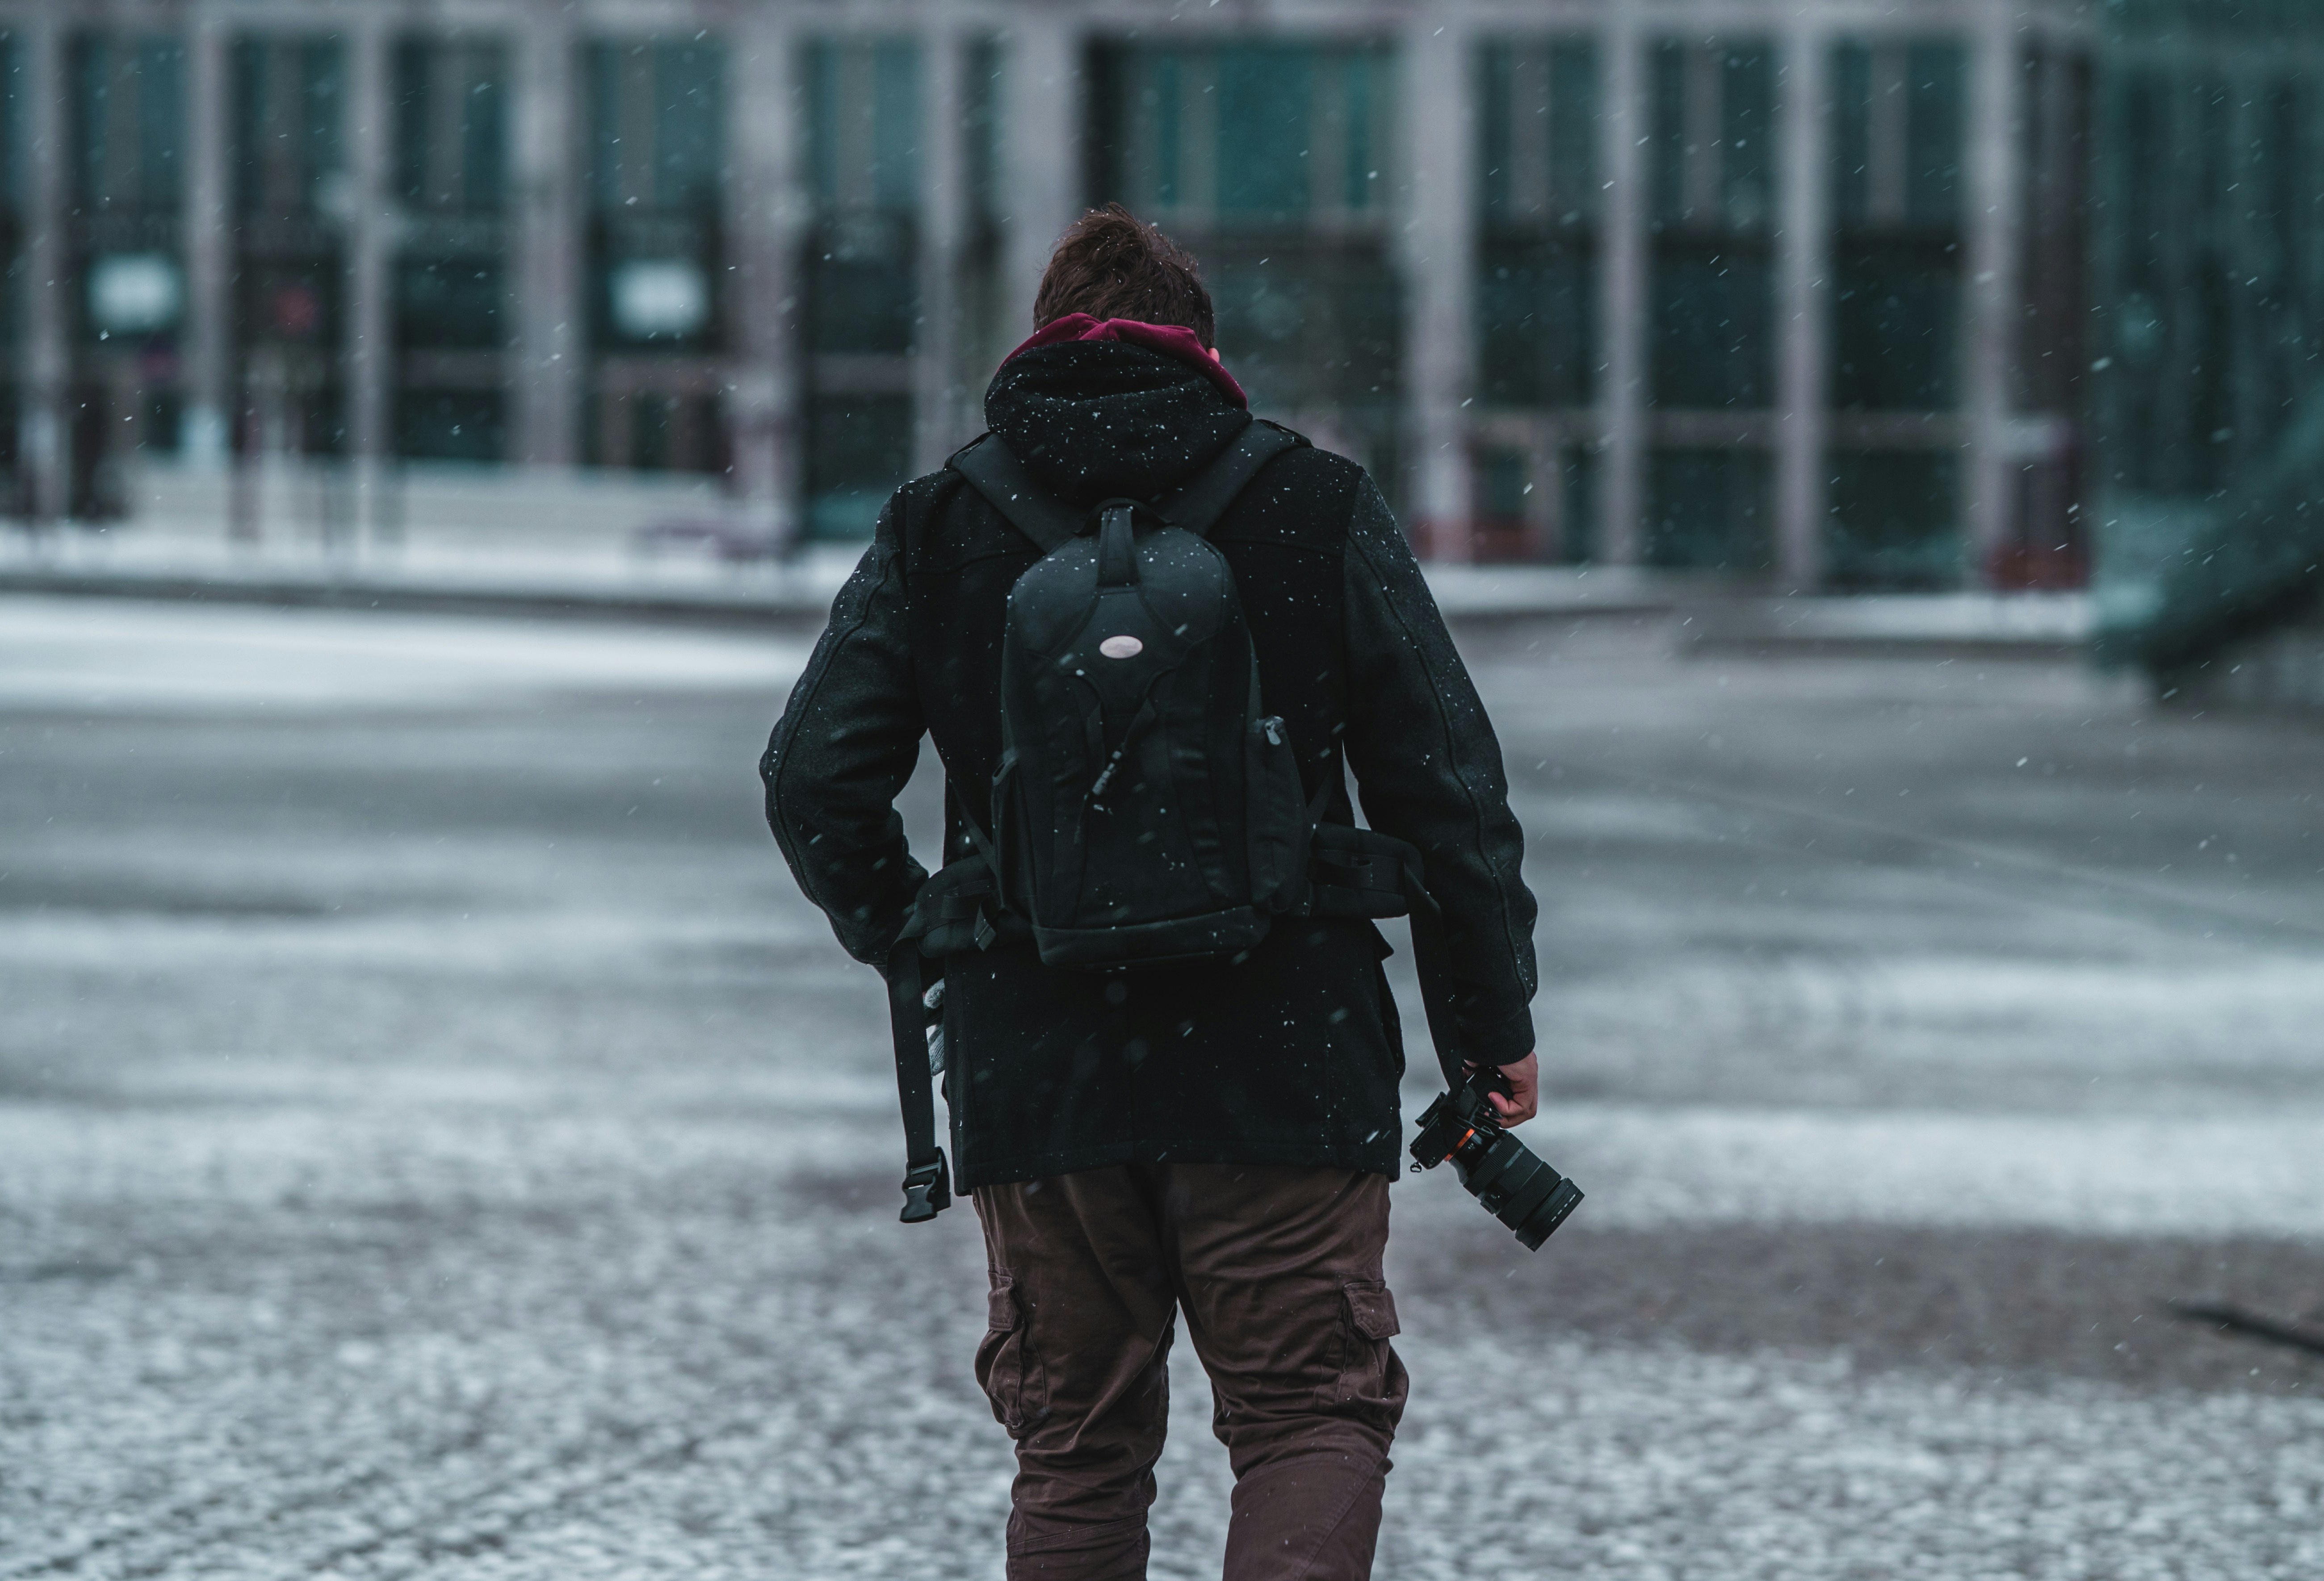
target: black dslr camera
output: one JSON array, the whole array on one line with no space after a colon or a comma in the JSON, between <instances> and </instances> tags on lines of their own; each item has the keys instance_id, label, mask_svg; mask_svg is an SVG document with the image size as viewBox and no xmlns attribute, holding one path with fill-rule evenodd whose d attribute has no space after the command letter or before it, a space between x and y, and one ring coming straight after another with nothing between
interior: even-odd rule
<instances>
[{"instance_id":1,"label":"black dslr camera","mask_svg":"<svg viewBox=\"0 0 2324 1581\"><path fill-rule=\"evenodd\" d=\"M1509 1133L1499 1122L1486 1095L1493 1091L1511 1096L1499 1071L1472 1071L1460 1086L1438 1097L1421 1116L1419 1133L1410 1146L1414 1172L1450 1161L1463 1186L1529 1250L1537 1250L1582 1200L1582 1191Z\"/></svg>"}]
</instances>

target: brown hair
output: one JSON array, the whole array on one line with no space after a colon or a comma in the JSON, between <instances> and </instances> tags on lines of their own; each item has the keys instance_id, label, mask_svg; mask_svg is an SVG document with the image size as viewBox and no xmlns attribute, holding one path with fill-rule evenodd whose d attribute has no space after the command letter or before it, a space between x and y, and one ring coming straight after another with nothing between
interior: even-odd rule
<instances>
[{"instance_id":1,"label":"brown hair","mask_svg":"<svg viewBox=\"0 0 2324 1581\"><path fill-rule=\"evenodd\" d=\"M1077 311L1102 319L1117 318L1191 328L1207 347L1216 343L1213 306L1193 254L1115 202L1085 213L1060 238L1041 281L1033 310L1036 330Z\"/></svg>"}]
</instances>

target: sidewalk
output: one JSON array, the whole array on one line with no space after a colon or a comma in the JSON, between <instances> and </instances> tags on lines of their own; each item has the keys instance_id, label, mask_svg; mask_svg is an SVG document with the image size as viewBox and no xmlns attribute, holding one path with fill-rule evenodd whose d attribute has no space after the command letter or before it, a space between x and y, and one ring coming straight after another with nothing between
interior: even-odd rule
<instances>
[{"instance_id":1,"label":"sidewalk","mask_svg":"<svg viewBox=\"0 0 2324 1581\"><path fill-rule=\"evenodd\" d=\"M733 627L816 629L861 552L853 545L817 545L791 563L732 565L691 551L656 554L604 546L456 548L437 541L386 550L327 549L310 541L237 546L213 533L133 529L0 533L0 593L200 600L207 602L631 620ZM1663 624L1679 650L1720 654L1952 652L2045 659L2086 650L2092 625L2089 601L2082 594L1996 595L1981 593L1775 598L1755 596L1723 579L1639 568L1430 565L1427 579L1449 620L1469 628L1618 617Z\"/></svg>"}]
</instances>

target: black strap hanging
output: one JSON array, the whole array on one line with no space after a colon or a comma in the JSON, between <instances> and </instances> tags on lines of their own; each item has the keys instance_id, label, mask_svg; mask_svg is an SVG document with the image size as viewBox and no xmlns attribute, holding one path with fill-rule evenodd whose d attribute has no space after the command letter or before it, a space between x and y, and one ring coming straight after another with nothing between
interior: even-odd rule
<instances>
[{"instance_id":1,"label":"black strap hanging","mask_svg":"<svg viewBox=\"0 0 2324 1581\"><path fill-rule=\"evenodd\" d=\"M1422 982L1425 1015L1441 1068L1450 1090L1459 1091L1466 1078L1459 1027L1447 1001L1452 981L1447 970L1449 954L1439 907L1416 882L1410 888L1409 924L1416 971Z\"/></svg>"},{"instance_id":2,"label":"black strap hanging","mask_svg":"<svg viewBox=\"0 0 2324 1581\"><path fill-rule=\"evenodd\" d=\"M906 1136L908 1166L902 1187L906 1200L899 1221L913 1224L933 1218L952 1202L946 1157L936 1139L931 1059L925 1030L925 969L917 937L901 938L890 955L886 974L899 1103Z\"/></svg>"}]
</instances>

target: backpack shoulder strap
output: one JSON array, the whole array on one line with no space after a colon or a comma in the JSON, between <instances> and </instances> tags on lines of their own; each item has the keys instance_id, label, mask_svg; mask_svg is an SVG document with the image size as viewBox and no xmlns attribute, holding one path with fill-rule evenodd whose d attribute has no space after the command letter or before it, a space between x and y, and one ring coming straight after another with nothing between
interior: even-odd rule
<instances>
[{"instance_id":1,"label":"backpack shoulder strap","mask_svg":"<svg viewBox=\"0 0 2324 1581\"><path fill-rule=\"evenodd\" d=\"M1078 535L1084 518L1055 500L1035 483L1021 463L995 435L987 433L955 453L947 463L1014 526L1048 554Z\"/></svg>"},{"instance_id":2,"label":"backpack shoulder strap","mask_svg":"<svg viewBox=\"0 0 2324 1581\"><path fill-rule=\"evenodd\" d=\"M1218 458L1158 507L1158 513L1175 526L1204 537L1265 466L1280 453L1305 445L1307 441L1285 428L1254 418Z\"/></svg>"}]
</instances>

